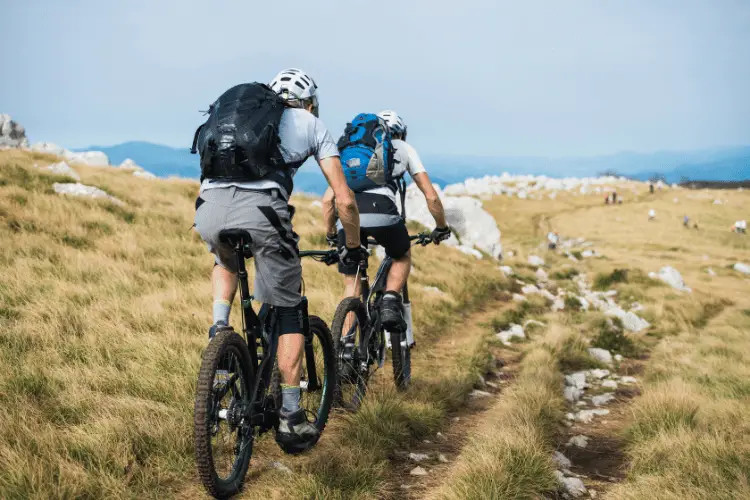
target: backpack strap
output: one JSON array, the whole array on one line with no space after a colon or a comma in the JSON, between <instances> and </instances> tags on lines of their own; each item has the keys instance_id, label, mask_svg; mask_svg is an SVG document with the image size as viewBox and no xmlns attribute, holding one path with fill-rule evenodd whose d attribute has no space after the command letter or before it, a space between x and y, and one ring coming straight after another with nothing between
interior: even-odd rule
<instances>
[{"instance_id":1,"label":"backpack strap","mask_svg":"<svg viewBox=\"0 0 750 500\"><path fill-rule=\"evenodd\" d=\"M406 196L406 184L405 177L403 174L396 179L397 189L399 193L400 197L401 205L401 217L404 222L406 222L405 198Z\"/></svg>"},{"instance_id":2,"label":"backpack strap","mask_svg":"<svg viewBox=\"0 0 750 500\"><path fill-rule=\"evenodd\" d=\"M205 123L199 126L196 130L194 136L191 149L190 148L190 153L193 154L197 154L197 144L199 136L200 133L205 125Z\"/></svg>"}]
</instances>

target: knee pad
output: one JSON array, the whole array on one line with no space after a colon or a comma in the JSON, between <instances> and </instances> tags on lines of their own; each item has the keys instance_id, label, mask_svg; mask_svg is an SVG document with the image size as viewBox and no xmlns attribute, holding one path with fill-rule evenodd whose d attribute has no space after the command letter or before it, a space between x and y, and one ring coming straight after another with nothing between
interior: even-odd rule
<instances>
[{"instance_id":1,"label":"knee pad","mask_svg":"<svg viewBox=\"0 0 750 500\"><path fill-rule=\"evenodd\" d=\"M302 334L302 302L296 306L291 307L281 306L276 306L279 335L294 333Z\"/></svg>"}]
</instances>

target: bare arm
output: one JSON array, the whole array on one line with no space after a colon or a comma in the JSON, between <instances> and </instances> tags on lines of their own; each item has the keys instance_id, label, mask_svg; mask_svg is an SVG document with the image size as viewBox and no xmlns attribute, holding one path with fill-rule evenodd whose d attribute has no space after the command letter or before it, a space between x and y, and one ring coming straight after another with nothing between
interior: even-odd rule
<instances>
[{"instance_id":1,"label":"bare arm","mask_svg":"<svg viewBox=\"0 0 750 500\"><path fill-rule=\"evenodd\" d=\"M328 187L322 199L322 203L323 219L327 235L330 235L336 233L336 229L335 224L336 220L335 207L335 198L334 193L331 187Z\"/></svg>"},{"instance_id":2,"label":"bare arm","mask_svg":"<svg viewBox=\"0 0 750 500\"><path fill-rule=\"evenodd\" d=\"M426 172L421 172L414 175L413 179L417 186L424 195L427 203L428 208L436 223L436 227L443 228L447 227L443 205Z\"/></svg>"},{"instance_id":3,"label":"bare arm","mask_svg":"<svg viewBox=\"0 0 750 500\"><path fill-rule=\"evenodd\" d=\"M320 160L320 167L326 178L335 201L335 205L338 211L338 216L343 226L346 237L346 246L350 248L360 247L360 235L359 214L354 195L348 186L342 169L339 157L335 156Z\"/></svg>"}]
</instances>

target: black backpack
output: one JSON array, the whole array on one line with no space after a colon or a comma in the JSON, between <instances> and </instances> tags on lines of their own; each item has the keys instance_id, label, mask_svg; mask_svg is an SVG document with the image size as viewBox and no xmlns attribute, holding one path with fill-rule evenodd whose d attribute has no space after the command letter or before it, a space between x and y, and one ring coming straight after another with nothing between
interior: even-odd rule
<instances>
[{"instance_id":1,"label":"black backpack","mask_svg":"<svg viewBox=\"0 0 750 500\"><path fill-rule=\"evenodd\" d=\"M223 93L209 108L210 118L195 131L191 153L200 153L201 178L243 181L251 181L265 178L274 171L285 167L279 147L279 124L284 110L287 106L286 102L265 84L250 83L235 86Z\"/></svg>"}]
</instances>

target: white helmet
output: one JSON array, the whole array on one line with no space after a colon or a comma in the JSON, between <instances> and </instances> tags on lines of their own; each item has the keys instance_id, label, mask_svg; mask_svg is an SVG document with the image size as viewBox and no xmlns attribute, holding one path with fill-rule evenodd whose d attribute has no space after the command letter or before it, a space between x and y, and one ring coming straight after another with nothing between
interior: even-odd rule
<instances>
[{"instance_id":1,"label":"white helmet","mask_svg":"<svg viewBox=\"0 0 750 500\"><path fill-rule=\"evenodd\" d=\"M314 80L302 70L294 68L289 68L278 73L269 84L269 87L293 106L303 108L310 104L313 106L312 113L318 117L318 111L317 86Z\"/></svg>"},{"instance_id":2,"label":"white helmet","mask_svg":"<svg viewBox=\"0 0 750 500\"><path fill-rule=\"evenodd\" d=\"M395 111L391 110L384 110L376 115L384 120L385 120L389 127L392 133L400 136L405 139L406 137L407 127L405 123L399 115Z\"/></svg>"}]
</instances>

